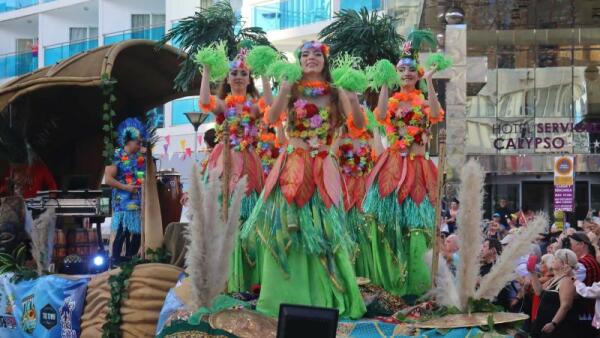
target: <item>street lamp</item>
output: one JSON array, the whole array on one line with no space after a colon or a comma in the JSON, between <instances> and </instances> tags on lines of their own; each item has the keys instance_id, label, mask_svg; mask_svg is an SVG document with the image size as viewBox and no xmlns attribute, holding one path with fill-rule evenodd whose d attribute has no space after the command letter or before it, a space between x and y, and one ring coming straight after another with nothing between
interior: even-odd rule
<instances>
[{"instance_id":1,"label":"street lamp","mask_svg":"<svg viewBox=\"0 0 600 338\"><path fill-rule=\"evenodd\" d=\"M194 139L194 159L197 163L198 159L197 150L198 144L198 129L201 124L208 118L208 114L203 113L199 112L186 112L185 114L190 123L193 125L194 129L195 136Z\"/></svg>"}]
</instances>

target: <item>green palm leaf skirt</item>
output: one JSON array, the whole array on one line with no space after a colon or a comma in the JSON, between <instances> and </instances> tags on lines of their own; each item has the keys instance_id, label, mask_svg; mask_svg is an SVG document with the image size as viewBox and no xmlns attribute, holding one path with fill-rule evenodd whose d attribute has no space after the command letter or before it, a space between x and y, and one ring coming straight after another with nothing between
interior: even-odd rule
<instances>
[{"instance_id":1,"label":"green palm leaf skirt","mask_svg":"<svg viewBox=\"0 0 600 338\"><path fill-rule=\"evenodd\" d=\"M420 296L430 289L430 271L424 260L425 253L431 246L431 241L435 219L435 209L427 197L418 205L409 196L399 205L396 194L392 193L385 197L380 196L377 181L375 181L369 189L364 201L363 207L367 215L373 261L370 268L371 274L370 278L372 282L381 286L391 293L401 296Z\"/></svg>"},{"instance_id":2,"label":"green palm leaf skirt","mask_svg":"<svg viewBox=\"0 0 600 338\"><path fill-rule=\"evenodd\" d=\"M346 217L342 210L334 206L327 209L316 190L309 201L302 207L287 202L277 185L265 201L261 195L252 213L242 228L240 236L244 250L259 254L261 291L257 306L257 310L268 315L277 316L281 303L297 304L337 308L343 318L360 318L366 311L357 283L350 255L354 245L346 225Z\"/></svg>"}]
</instances>

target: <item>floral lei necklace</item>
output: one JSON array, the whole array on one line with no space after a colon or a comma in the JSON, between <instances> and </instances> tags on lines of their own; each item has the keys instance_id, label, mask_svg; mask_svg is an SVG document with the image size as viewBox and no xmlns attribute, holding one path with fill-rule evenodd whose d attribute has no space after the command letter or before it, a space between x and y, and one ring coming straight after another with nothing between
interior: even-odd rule
<instances>
[{"instance_id":1,"label":"floral lei necklace","mask_svg":"<svg viewBox=\"0 0 600 338\"><path fill-rule=\"evenodd\" d=\"M415 90L407 93L401 92L397 92L388 100L388 112L387 117L384 123L388 140L393 149L403 150L407 149L415 142L422 146L424 142L424 138L427 134L430 123L427 114L422 109L424 105L425 101L423 96L419 90Z\"/></svg>"},{"instance_id":2,"label":"floral lei necklace","mask_svg":"<svg viewBox=\"0 0 600 338\"><path fill-rule=\"evenodd\" d=\"M255 101L244 96L228 95L225 99L225 111L216 117L216 125L215 129L219 140L221 140L224 132L224 122L227 120L229 131L229 138L231 149L238 151L254 148L256 144L258 135L258 126L259 120L252 116L251 108ZM238 114L238 108L241 104L241 112Z\"/></svg>"},{"instance_id":3,"label":"floral lei necklace","mask_svg":"<svg viewBox=\"0 0 600 338\"><path fill-rule=\"evenodd\" d=\"M265 128L261 128L261 132L258 140L256 150L259 156L264 174L268 175L277 158L279 155L279 148L277 147L276 136L274 133L270 132Z\"/></svg>"},{"instance_id":4,"label":"floral lei necklace","mask_svg":"<svg viewBox=\"0 0 600 338\"><path fill-rule=\"evenodd\" d=\"M294 110L296 114L296 118L292 121L289 136L293 138L300 138L307 141L309 145L312 149L316 149L326 142L330 127L329 118L329 110L325 107L319 108L318 106L303 99L298 99L294 104Z\"/></svg>"},{"instance_id":5,"label":"floral lei necklace","mask_svg":"<svg viewBox=\"0 0 600 338\"><path fill-rule=\"evenodd\" d=\"M373 167L375 158L374 159L375 154L372 150L367 138L363 137L356 139L346 136L341 140L340 149L341 154L339 158L342 171L345 174L355 176L355 177L367 175Z\"/></svg>"},{"instance_id":6,"label":"floral lei necklace","mask_svg":"<svg viewBox=\"0 0 600 338\"><path fill-rule=\"evenodd\" d=\"M298 89L301 94L306 97L318 97L328 95L330 92L330 86L328 82L324 81L311 81L301 80L298 85Z\"/></svg>"}]
</instances>

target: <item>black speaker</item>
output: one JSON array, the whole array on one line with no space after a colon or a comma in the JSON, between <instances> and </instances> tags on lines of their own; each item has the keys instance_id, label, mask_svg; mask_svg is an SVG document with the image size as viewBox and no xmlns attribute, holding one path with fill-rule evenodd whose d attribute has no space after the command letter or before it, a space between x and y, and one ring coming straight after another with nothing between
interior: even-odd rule
<instances>
[{"instance_id":1,"label":"black speaker","mask_svg":"<svg viewBox=\"0 0 600 338\"><path fill-rule=\"evenodd\" d=\"M336 338L336 333L339 313L338 309L286 304L281 304L279 314L277 338Z\"/></svg>"}]
</instances>

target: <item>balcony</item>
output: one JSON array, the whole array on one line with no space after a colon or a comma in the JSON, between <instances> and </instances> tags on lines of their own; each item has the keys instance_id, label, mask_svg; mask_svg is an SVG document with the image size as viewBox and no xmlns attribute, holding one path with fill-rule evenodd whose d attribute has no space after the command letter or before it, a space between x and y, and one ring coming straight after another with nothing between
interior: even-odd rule
<instances>
[{"instance_id":1,"label":"balcony","mask_svg":"<svg viewBox=\"0 0 600 338\"><path fill-rule=\"evenodd\" d=\"M331 0L289 0L280 2L253 7L252 11L253 21L253 26L261 27L266 31L286 29L302 26L318 22L327 20L331 18Z\"/></svg>"},{"instance_id":2,"label":"balcony","mask_svg":"<svg viewBox=\"0 0 600 338\"><path fill-rule=\"evenodd\" d=\"M12 53L8 54L0 55L0 79L4 79L22 75L33 71L37 69L38 63L38 57L31 52L25 52L21 53Z\"/></svg>"},{"instance_id":3,"label":"balcony","mask_svg":"<svg viewBox=\"0 0 600 338\"><path fill-rule=\"evenodd\" d=\"M382 9L382 0L341 0L340 7L342 9L350 9L358 11L365 6L369 11L378 10Z\"/></svg>"},{"instance_id":4,"label":"balcony","mask_svg":"<svg viewBox=\"0 0 600 338\"><path fill-rule=\"evenodd\" d=\"M98 38L89 39L63 43L47 46L44 49L44 65L49 66L54 64L64 59L87 50L93 49L98 47Z\"/></svg>"},{"instance_id":5,"label":"balcony","mask_svg":"<svg viewBox=\"0 0 600 338\"><path fill-rule=\"evenodd\" d=\"M161 39L165 34L165 25L160 25L158 26L153 26L141 28L132 29L113 33L105 34L104 37L104 45L108 45L112 44L126 40L133 39L143 39L157 41Z\"/></svg>"},{"instance_id":6,"label":"balcony","mask_svg":"<svg viewBox=\"0 0 600 338\"><path fill-rule=\"evenodd\" d=\"M50 2L56 0L0 0L0 13L8 12L37 5L41 3Z\"/></svg>"}]
</instances>

